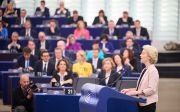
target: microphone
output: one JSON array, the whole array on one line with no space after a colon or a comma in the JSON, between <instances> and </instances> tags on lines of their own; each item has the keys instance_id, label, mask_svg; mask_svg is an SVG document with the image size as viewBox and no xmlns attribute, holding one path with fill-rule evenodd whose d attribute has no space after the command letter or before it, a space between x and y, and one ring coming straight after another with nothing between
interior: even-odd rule
<instances>
[{"instance_id":1,"label":"microphone","mask_svg":"<svg viewBox=\"0 0 180 112\"><path fill-rule=\"evenodd\" d=\"M117 79L112 82L113 83L108 84L109 87L113 87L113 85L117 83L121 78L122 80L123 73L122 73L124 70L124 68L120 70L119 71L114 73L113 76L114 74L118 75Z\"/></svg>"},{"instance_id":2,"label":"microphone","mask_svg":"<svg viewBox=\"0 0 180 112\"><path fill-rule=\"evenodd\" d=\"M111 87L123 76L121 75L122 73L121 74L122 70L117 71L119 72L113 72L115 73L111 74L107 77L105 77L101 79L99 79L99 84L100 84L108 78L112 77L116 75L118 75L117 79L111 83L106 85ZM102 74L105 74L105 71L103 71L104 73Z\"/></svg>"}]
</instances>

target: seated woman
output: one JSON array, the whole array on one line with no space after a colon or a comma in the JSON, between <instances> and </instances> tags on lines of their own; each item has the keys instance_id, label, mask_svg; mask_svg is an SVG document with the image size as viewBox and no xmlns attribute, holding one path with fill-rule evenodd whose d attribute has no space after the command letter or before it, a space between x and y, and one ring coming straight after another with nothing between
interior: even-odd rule
<instances>
[{"instance_id":1,"label":"seated woman","mask_svg":"<svg viewBox=\"0 0 180 112\"><path fill-rule=\"evenodd\" d=\"M19 36L17 32L13 32L11 36L11 38L10 42L7 47L8 49L8 51L9 49L11 53L17 53L22 52L22 47L18 41L18 38Z\"/></svg>"},{"instance_id":2,"label":"seated woman","mask_svg":"<svg viewBox=\"0 0 180 112\"><path fill-rule=\"evenodd\" d=\"M110 42L109 41L108 36L106 34L102 34L101 37L100 41L101 41L99 45L100 48L106 53L113 53L114 52L114 48L112 43Z\"/></svg>"},{"instance_id":3,"label":"seated woman","mask_svg":"<svg viewBox=\"0 0 180 112\"><path fill-rule=\"evenodd\" d=\"M16 14L15 10L14 12L13 3L12 5L11 3L7 5L7 7L4 12L4 16L15 16Z\"/></svg>"},{"instance_id":4,"label":"seated woman","mask_svg":"<svg viewBox=\"0 0 180 112\"><path fill-rule=\"evenodd\" d=\"M82 21L78 21L77 26L77 27L74 31L74 35L76 39L82 39L89 40L90 39L90 35L89 31L85 28L85 23Z\"/></svg>"},{"instance_id":5,"label":"seated woman","mask_svg":"<svg viewBox=\"0 0 180 112\"><path fill-rule=\"evenodd\" d=\"M105 58L102 63L103 67L103 70L98 74L99 82L100 85L103 85L111 87L115 87L116 83L119 79L121 77L119 73L114 70L113 70L115 66L114 62L113 62L112 58Z\"/></svg>"},{"instance_id":6,"label":"seated woman","mask_svg":"<svg viewBox=\"0 0 180 112\"><path fill-rule=\"evenodd\" d=\"M67 39L66 50L68 50L76 52L80 50L82 50L81 45L80 43L77 43L75 38L73 34L70 34Z\"/></svg>"},{"instance_id":7,"label":"seated woman","mask_svg":"<svg viewBox=\"0 0 180 112\"><path fill-rule=\"evenodd\" d=\"M131 75L131 70L129 66L125 65L124 64L123 58L122 55L118 54L114 54L113 57L113 59L115 63L115 68L116 72L118 72L122 74L123 76L127 76Z\"/></svg>"},{"instance_id":8,"label":"seated woman","mask_svg":"<svg viewBox=\"0 0 180 112\"><path fill-rule=\"evenodd\" d=\"M107 25L108 21L107 22L107 17L105 15L103 10L100 10L99 13L100 14L96 17L95 18L93 22L93 25Z\"/></svg>"},{"instance_id":9,"label":"seated woman","mask_svg":"<svg viewBox=\"0 0 180 112\"><path fill-rule=\"evenodd\" d=\"M79 77L87 77L91 75L92 75L92 70L93 72L92 67L92 65L90 63L86 62L86 55L85 51L81 50L77 52L76 57L77 62L73 64L72 69L73 73L77 73Z\"/></svg>"},{"instance_id":10,"label":"seated woman","mask_svg":"<svg viewBox=\"0 0 180 112\"><path fill-rule=\"evenodd\" d=\"M51 82L61 82L59 83L63 86L72 86L73 80L73 78L72 73L67 69L69 68L68 61L66 59L62 59L58 62L57 67L57 71L55 71L52 77Z\"/></svg>"},{"instance_id":11,"label":"seated woman","mask_svg":"<svg viewBox=\"0 0 180 112\"><path fill-rule=\"evenodd\" d=\"M132 57L134 57L133 54L132 50L126 48L123 53L123 56L124 64L130 67L131 69L131 71L137 71L137 69L136 60Z\"/></svg>"}]
</instances>

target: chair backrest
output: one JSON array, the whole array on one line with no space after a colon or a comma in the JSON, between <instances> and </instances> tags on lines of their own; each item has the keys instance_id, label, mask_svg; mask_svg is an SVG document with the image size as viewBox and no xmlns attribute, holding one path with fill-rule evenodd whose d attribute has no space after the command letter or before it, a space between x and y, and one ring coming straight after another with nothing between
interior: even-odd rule
<instances>
[{"instance_id":1,"label":"chair backrest","mask_svg":"<svg viewBox=\"0 0 180 112\"><path fill-rule=\"evenodd\" d=\"M75 78L73 82L73 87L76 92L76 93L80 93L81 92L81 88L84 84L88 83L99 84L99 82L98 78L88 77L78 77L80 78Z\"/></svg>"},{"instance_id":2,"label":"chair backrest","mask_svg":"<svg viewBox=\"0 0 180 112\"><path fill-rule=\"evenodd\" d=\"M135 88L137 83L137 80L119 80L116 84L116 88L118 91L126 88Z\"/></svg>"}]
</instances>

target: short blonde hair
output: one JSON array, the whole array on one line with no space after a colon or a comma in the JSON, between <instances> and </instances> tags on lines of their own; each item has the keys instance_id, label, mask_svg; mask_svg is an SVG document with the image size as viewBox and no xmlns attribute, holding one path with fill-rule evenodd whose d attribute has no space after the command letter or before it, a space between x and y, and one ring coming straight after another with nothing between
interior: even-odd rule
<instances>
[{"instance_id":1,"label":"short blonde hair","mask_svg":"<svg viewBox=\"0 0 180 112\"><path fill-rule=\"evenodd\" d=\"M102 63L104 65L106 61L110 61L110 62L112 66L112 68L115 68L115 64L112 58L108 57L109 58L105 58Z\"/></svg>"},{"instance_id":2,"label":"short blonde hair","mask_svg":"<svg viewBox=\"0 0 180 112\"><path fill-rule=\"evenodd\" d=\"M144 45L143 48L143 50L145 50L150 58L150 63L153 64L157 63L158 59L158 50L154 47L150 45Z\"/></svg>"},{"instance_id":3,"label":"short blonde hair","mask_svg":"<svg viewBox=\"0 0 180 112\"><path fill-rule=\"evenodd\" d=\"M80 50L76 53L79 54L83 59L83 61L86 61L86 52L84 50Z\"/></svg>"}]
</instances>

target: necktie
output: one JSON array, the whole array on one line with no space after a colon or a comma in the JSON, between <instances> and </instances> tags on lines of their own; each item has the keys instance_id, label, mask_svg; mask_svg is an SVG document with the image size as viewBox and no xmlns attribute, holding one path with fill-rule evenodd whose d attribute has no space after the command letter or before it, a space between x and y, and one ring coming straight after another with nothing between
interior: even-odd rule
<instances>
[{"instance_id":1,"label":"necktie","mask_svg":"<svg viewBox=\"0 0 180 112\"><path fill-rule=\"evenodd\" d=\"M147 69L144 69L141 74L140 77L136 90L138 90L139 86L143 76Z\"/></svg>"},{"instance_id":2,"label":"necktie","mask_svg":"<svg viewBox=\"0 0 180 112\"><path fill-rule=\"evenodd\" d=\"M25 63L25 68L28 68L29 66L29 60L26 60Z\"/></svg>"},{"instance_id":3,"label":"necktie","mask_svg":"<svg viewBox=\"0 0 180 112\"><path fill-rule=\"evenodd\" d=\"M47 66L46 62L44 65L43 72L46 72L46 64Z\"/></svg>"}]
</instances>

